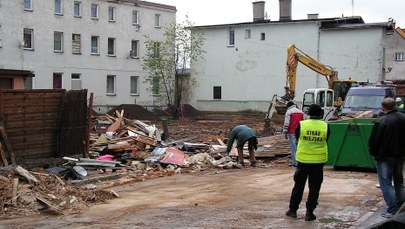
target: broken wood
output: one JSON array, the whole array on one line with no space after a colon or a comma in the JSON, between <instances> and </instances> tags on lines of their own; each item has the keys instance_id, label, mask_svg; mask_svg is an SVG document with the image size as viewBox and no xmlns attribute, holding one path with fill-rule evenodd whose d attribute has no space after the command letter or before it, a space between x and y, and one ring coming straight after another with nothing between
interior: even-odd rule
<instances>
[{"instance_id":1,"label":"broken wood","mask_svg":"<svg viewBox=\"0 0 405 229\"><path fill-rule=\"evenodd\" d=\"M36 184L40 183L39 182L29 171L25 169L20 166L16 166L18 167L15 167L15 171L20 175L27 179L30 184L34 183Z\"/></svg>"},{"instance_id":2,"label":"broken wood","mask_svg":"<svg viewBox=\"0 0 405 229\"><path fill-rule=\"evenodd\" d=\"M12 197L12 205L15 206L16 206L17 202L17 198L18 196L17 194L18 190L18 186L19 180L18 178L14 178L13 181Z\"/></svg>"},{"instance_id":3,"label":"broken wood","mask_svg":"<svg viewBox=\"0 0 405 229\"><path fill-rule=\"evenodd\" d=\"M8 140L8 139L5 127L4 126L4 121L0 121L0 132L2 139L1 143L4 144L3 147L4 149L5 147L8 152L10 159L13 164L16 164L16 161L15 156L11 148L11 146Z\"/></svg>"},{"instance_id":4,"label":"broken wood","mask_svg":"<svg viewBox=\"0 0 405 229\"><path fill-rule=\"evenodd\" d=\"M45 199L40 197L36 197L37 201L46 206L49 210L58 214L62 214L61 213L58 207L52 204Z\"/></svg>"},{"instance_id":5,"label":"broken wood","mask_svg":"<svg viewBox=\"0 0 405 229\"><path fill-rule=\"evenodd\" d=\"M3 148L3 143L2 145L0 141L0 155L2 160L2 164L0 164L0 165L7 166L9 165L7 160L6 155Z\"/></svg>"}]
</instances>

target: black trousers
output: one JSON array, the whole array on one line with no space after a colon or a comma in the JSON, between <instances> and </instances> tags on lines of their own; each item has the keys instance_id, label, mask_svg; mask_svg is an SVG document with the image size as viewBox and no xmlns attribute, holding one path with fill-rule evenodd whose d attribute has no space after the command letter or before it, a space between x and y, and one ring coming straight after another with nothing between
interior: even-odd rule
<instances>
[{"instance_id":1,"label":"black trousers","mask_svg":"<svg viewBox=\"0 0 405 229\"><path fill-rule=\"evenodd\" d=\"M323 168L324 164L306 164L298 162L294 176L295 183L292 192L290 200L289 208L296 211L299 207L303 194L305 187L306 181L308 178L308 183L309 191L306 206L307 211L313 212L316 207L318 203L319 194L322 182L323 182Z\"/></svg>"}]
</instances>

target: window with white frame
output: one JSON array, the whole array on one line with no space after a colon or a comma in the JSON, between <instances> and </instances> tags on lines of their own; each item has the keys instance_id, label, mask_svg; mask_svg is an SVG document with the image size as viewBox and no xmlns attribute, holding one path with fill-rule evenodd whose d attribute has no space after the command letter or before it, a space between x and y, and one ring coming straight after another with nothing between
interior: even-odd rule
<instances>
[{"instance_id":1,"label":"window with white frame","mask_svg":"<svg viewBox=\"0 0 405 229\"><path fill-rule=\"evenodd\" d=\"M81 54L81 34L72 34L72 53L75 54Z\"/></svg>"},{"instance_id":2,"label":"window with white frame","mask_svg":"<svg viewBox=\"0 0 405 229\"><path fill-rule=\"evenodd\" d=\"M235 44L235 31L232 29L229 30L228 39L228 46L234 46Z\"/></svg>"},{"instance_id":3,"label":"window with white frame","mask_svg":"<svg viewBox=\"0 0 405 229\"><path fill-rule=\"evenodd\" d=\"M79 73L72 73L71 76L71 89L74 90L81 90L82 88L81 74Z\"/></svg>"},{"instance_id":4,"label":"window with white frame","mask_svg":"<svg viewBox=\"0 0 405 229\"><path fill-rule=\"evenodd\" d=\"M110 56L115 56L115 47L116 39L114 38L108 38L108 47L107 54Z\"/></svg>"},{"instance_id":5,"label":"window with white frame","mask_svg":"<svg viewBox=\"0 0 405 229\"><path fill-rule=\"evenodd\" d=\"M264 41L266 37L265 34L266 33L261 33L260 39L263 41Z\"/></svg>"},{"instance_id":6,"label":"window with white frame","mask_svg":"<svg viewBox=\"0 0 405 229\"><path fill-rule=\"evenodd\" d=\"M213 99L220 99L222 98L222 94L221 90L222 92L221 88L222 90L221 86L214 86L213 89Z\"/></svg>"},{"instance_id":7,"label":"window with white frame","mask_svg":"<svg viewBox=\"0 0 405 229\"><path fill-rule=\"evenodd\" d=\"M115 95L116 91L115 85L116 83L116 76L114 75L107 75L106 90L107 95Z\"/></svg>"},{"instance_id":8,"label":"window with white frame","mask_svg":"<svg viewBox=\"0 0 405 229\"><path fill-rule=\"evenodd\" d=\"M62 0L54 0L55 8L55 14L58 15L63 15L63 7Z\"/></svg>"},{"instance_id":9,"label":"window with white frame","mask_svg":"<svg viewBox=\"0 0 405 229\"><path fill-rule=\"evenodd\" d=\"M133 58L138 58L139 56L139 40L132 40L131 43L130 57Z\"/></svg>"},{"instance_id":10,"label":"window with white frame","mask_svg":"<svg viewBox=\"0 0 405 229\"><path fill-rule=\"evenodd\" d=\"M32 11L33 9L33 7L32 0L24 0L24 2L23 6L25 11Z\"/></svg>"},{"instance_id":11,"label":"window with white frame","mask_svg":"<svg viewBox=\"0 0 405 229\"><path fill-rule=\"evenodd\" d=\"M137 10L133 10L132 13L132 24L135 25L139 25L139 11Z\"/></svg>"},{"instance_id":12,"label":"window with white frame","mask_svg":"<svg viewBox=\"0 0 405 229\"><path fill-rule=\"evenodd\" d=\"M63 52L63 32L55 31L54 32L54 51L57 52Z\"/></svg>"},{"instance_id":13,"label":"window with white frame","mask_svg":"<svg viewBox=\"0 0 405 229\"><path fill-rule=\"evenodd\" d=\"M156 28L160 27L160 16L162 15L158 14L155 14L155 27L158 27Z\"/></svg>"},{"instance_id":14,"label":"window with white frame","mask_svg":"<svg viewBox=\"0 0 405 229\"><path fill-rule=\"evenodd\" d=\"M23 30L23 40L24 42L23 47L24 49L28 49L33 50L34 48L34 42L33 44L34 38L34 31L33 29L25 28Z\"/></svg>"},{"instance_id":15,"label":"window with white frame","mask_svg":"<svg viewBox=\"0 0 405 229\"><path fill-rule=\"evenodd\" d=\"M251 39L251 29L246 29L245 32L245 39Z\"/></svg>"},{"instance_id":16,"label":"window with white frame","mask_svg":"<svg viewBox=\"0 0 405 229\"><path fill-rule=\"evenodd\" d=\"M136 95L140 94L138 92L138 84L139 76L131 76L130 79L130 94L132 95Z\"/></svg>"},{"instance_id":17,"label":"window with white frame","mask_svg":"<svg viewBox=\"0 0 405 229\"><path fill-rule=\"evenodd\" d=\"M81 17L81 2L77 1L75 1L74 4L74 10L73 8L74 13L74 17Z\"/></svg>"},{"instance_id":18,"label":"window with white frame","mask_svg":"<svg viewBox=\"0 0 405 229\"><path fill-rule=\"evenodd\" d=\"M115 19L116 15L114 14L116 14L115 7L111 7L111 5L108 9L108 20L109 22L113 22L117 19Z\"/></svg>"},{"instance_id":19,"label":"window with white frame","mask_svg":"<svg viewBox=\"0 0 405 229\"><path fill-rule=\"evenodd\" d=\"M98 5L96 4L91 4L91 18L94 19L98 19Z\"/></svg>"},{"instance_id":20,"label":"window with white frame","mask_svg":"<svg viewBox=\"0 0 405 229\"><path fill-rule=\"evenodd\" d=\"M395 61L404 61L404 53L402 52L399 52L395 53Z\"/></svg>"},{"instance_id":21,"label":"window with white frame","mask_svg":"<svg viewBox=\"0 0 405 229\"><path fill-rule=\"evenodd\" d=\"M91 54L99 54L99 37L97 36L92 36L91 39Z\"/></svg>"}]
</instances>

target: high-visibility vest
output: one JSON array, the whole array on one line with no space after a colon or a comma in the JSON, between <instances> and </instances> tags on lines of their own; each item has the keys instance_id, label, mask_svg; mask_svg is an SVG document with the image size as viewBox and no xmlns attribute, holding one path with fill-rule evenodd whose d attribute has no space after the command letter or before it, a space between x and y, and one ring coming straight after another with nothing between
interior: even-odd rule
<instances>
[{"instance_id":1,"label":"high-visibility vest","mask_svg":"<svg viewBox=\"0 0 405 229\"><path fill-rule=\"evenodd\" d=\"M298 140L296 155L296 161L303 163L323 163L327 162L328 158L327 133L327 124L325 121L316 119L308 119L300 122L300 136Z\"/></svg>"},{"instance_id":2,"label":"high-visibility vest","mask_svg":"<svg viewBox=\"0 0 405 229\"><path fill-rule=\"evenodd\" d=\"M404 104L400 104L398 108L401 109L405 108L404 107Z\"/></svg>"}]
</instances>

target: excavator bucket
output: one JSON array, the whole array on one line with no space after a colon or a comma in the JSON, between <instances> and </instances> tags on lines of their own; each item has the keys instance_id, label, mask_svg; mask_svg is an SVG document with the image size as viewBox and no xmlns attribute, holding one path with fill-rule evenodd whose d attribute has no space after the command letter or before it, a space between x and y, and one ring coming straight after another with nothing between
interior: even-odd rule
<instances>
[{"instance_id":1,"label":"excavator bucket","mask_svg":"<svg viewBox=\"0 0 405 229\"><path fill-rule=\"evenodd\" d=\"M281 102L277 102L275 106L275 107L277 114L281 115L285 115L285 114L287 110L287 108L286 104L285 104Z\"/></svg>"}]
</instances>

